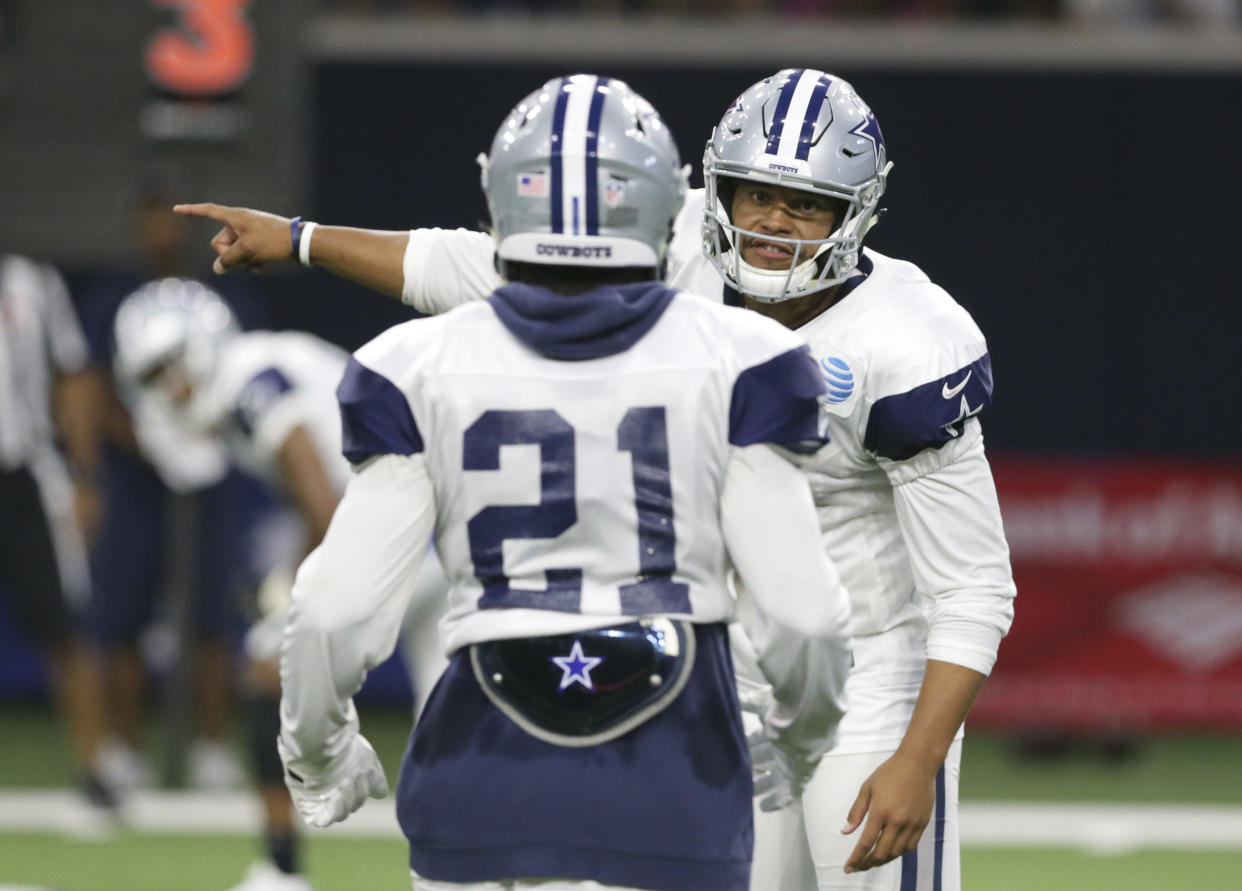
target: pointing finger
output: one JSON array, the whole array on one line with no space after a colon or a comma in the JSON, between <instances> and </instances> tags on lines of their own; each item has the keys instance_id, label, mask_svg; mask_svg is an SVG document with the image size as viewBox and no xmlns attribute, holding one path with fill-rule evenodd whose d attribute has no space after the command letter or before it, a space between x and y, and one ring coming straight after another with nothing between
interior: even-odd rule
<instances>
[{"instance_id":1,"label":"pointing finger","mask_svg":"<svg viewBox=\"0 0 1242 891\"><path fill-rule=\"evenodd\" d=\"M226 222L227 213L231 208L212 203L195 203L193 204L177 204L172 208L175 213L187 216L211 218L220 222Z\"/></svg>"}]
</instances>

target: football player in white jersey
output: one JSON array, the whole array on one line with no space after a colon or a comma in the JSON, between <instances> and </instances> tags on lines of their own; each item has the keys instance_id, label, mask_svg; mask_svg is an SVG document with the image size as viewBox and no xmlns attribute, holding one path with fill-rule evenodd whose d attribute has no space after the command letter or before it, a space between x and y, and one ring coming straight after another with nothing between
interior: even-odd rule
<instances>
[{"instance_id":1,"label":"football player in white jersey","mask_svg":"<svg viewBox=\"0 0 1242 891\"><path fill-rule=\"evenodd\" d=\"M1015 588L978 416L991 401L992 379L986 342L968 313L914 265L862 247L888 180L887 150L875 115L845 80L814 69L786 69L749 87L729 108L712 135L704 161L705 190L690 191L669 248L669 284L751 308L794 329L810 344L829 388L825 402L833 443L803 464L812 483L827 550L841 570L852 599L856 652L848 687L850 706L834 748L794 807L761 818L756 834L754 889L953 889L960 886L957 797L962 725L1010 624ZM433 229L393 232L321 226L291 245L286 218L216 205L187 205L180 212L211 217L225 225L214 239L217 272L299 258L435 313L489 292L498 283L490 234Z\"/></svg>"},{"instance_id":2,"label":"football player in white jersey","mask_svg":"<svg viewBox=\"0 0 1242 891\"><path fill-rule=\"evenodd\" d=\"M310 824L327 826L387 789L382 769L361 733L350 697L371 667L386 657L431 533L452 585L441 637L451 660L418 720L402 768L396 801L416 889L528 887L746 891L750 874L752 781L728 647L727 624L739 610L725 573L735 569L740 613L755 641L757 669L772 693L762 716L765 737L805 776L833 736L848 659L848 600L823 549L806 478L772 446L810 454L820 447L822 377L801 340L778 325L654 282L686 183L672 138L655 110L620 81L578 74L550 81L519 104L500 127L484 165L484 185L507 283L481 302L392 328L354 354L339 390L345 446L356 471L324 541L299 570L282 659L282 753L295 802Z\"/></svg>"},{"instance_id":3,"label":"football player in white jersey","mask_svg":"<svg viewBox=\"0 0 1242 891\"><path fill-rule=\"evenodd\" d=\"M258 592L258 618L246 636L246 689L252 753L266 817L268 859L254 864L237 891L293 891L309 887L300 875L290 804L274 742L278 731L279 649L295 564L322 539L349 476L348 464L341 455L340 421L334 392L345 368L347 353L305 332L240 331L227 304L212 290L193 280L165 277L142 286L122 302L115 319L116 377L144 413L179 434L180 446L221 444L233 464L268 484L294 508L282 527L293 535L268 537L272 552L254 555L268 574ZM136 430L145 452L161 464L168 463L155 436L161 425L139 425ZM444 587L434 585L435 562L431 563L420 603L436 608ZM420 649L432 655L421 660L435 676L441 666L433 632ZM434 630L435 612L425 624Z\"/></svg>"}]
</instances>

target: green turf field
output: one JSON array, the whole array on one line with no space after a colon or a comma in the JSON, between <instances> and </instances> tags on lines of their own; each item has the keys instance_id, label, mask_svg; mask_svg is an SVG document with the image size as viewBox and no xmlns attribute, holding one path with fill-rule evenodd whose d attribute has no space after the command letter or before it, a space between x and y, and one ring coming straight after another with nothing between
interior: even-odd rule
<instances>
[{"instance_id":1,"label":"green turf field","mask_svg":"<svg viewBox=\"0 0 1242 891\"><path fill-rule=\"evenodd\" d=\"M1113 857L1100 857L1069 850L1051 849L966 849L963 853L963 891L1238 891L1242 886L1242 851L1221 851L1217 852L1149 850Z\"/></svg>"},{"instance_id":2,"label":"green turf field","mask_svg":"<svg viewBox=\"0 0 1242 891\"><path fill-rule=\"evenodd\" d=\"M1220 735L1146 739L1125 758L1106 758L1089 745L1074 746L1055 759L1019 759L1006 739L979 733L968 736L962 786L962 802L1009 801L1175 803L1242 806L1242 739ZM23 885L74 891L221 891L236 882L259 853L256 839L243 835L148 835L125 832L103 841L81 841L47 833L0 832L0 885ZM1234 891L1242 888L1242 848L1216 851L1147 849L1099 856L1067 848L968 848L964 852L965 888L974 891ZM336 838L320 833L308 835L307 860L315 891L397 891L408 888L403 846L397 839ZM63 788L71 775L60 730L44 708L0 708L0 788ZM400 710L371 710L363 713L363 723L394 780L409 724ZM152 745L158 750L159 730L151 729Z\"/></svg>"},{"instance_id":3,"label":"green turf field","mask_svg":"<svg viewBox=\"0 0 1242 891\"><path fill-rule=\"evenodd\" d=\"M0 883L33 885L67 891L222 891L238 880L255 853L254 842L241 838L201 836L124 836L109 842L71 842L57 836L0 834ZM965 890L977 891L1237 891L1242 874L1242 852L1145 851L1117 857L1096 857L1067 850L967 850L964 855ZM315 838L309 846L309 874L317 891L409 891L402 843L395 841Z\"/></svg>"},{"instance_id":4,"label":"green turf field","mask_svg":"<svg viewBox=\"0 0 1242 891\"><path fill-rule=\"evenodd\" d=\"M0 834L0 884L32 885L66 891L223 891L241 880L249 863L260 856L254 840L241 837L217 836L159 836L123 835L111 840L98 842L69 841L62 837L39 834ZM315 838L307 847L308 872L317 891L409 891L409 882L403 843L393 840Z\"/></svg>"},{"instance_id":5,"label":"green turf field","mask_svg":"<svg viewBox=\"0 0 1242 891\"><path fill-rule=\"evenodd\" d=\"M1070 746L1061 757L1034 760L1017 757L1009 740L993 734L969 733L965 742L962 800L1139 801L1232 804L1242 806L1242 737L1219 734L1152 737L1139 743L1128 757L1110 759L1086 744ZM68 784L72 774L60 728L45 707L0 707L0 787L54 787ZM411 724L402 709L363 709L362 725L392 775L396 773ZM158 726L148 730L148 739L155 756L161 750Z\"/></svg>"}]
</instances>

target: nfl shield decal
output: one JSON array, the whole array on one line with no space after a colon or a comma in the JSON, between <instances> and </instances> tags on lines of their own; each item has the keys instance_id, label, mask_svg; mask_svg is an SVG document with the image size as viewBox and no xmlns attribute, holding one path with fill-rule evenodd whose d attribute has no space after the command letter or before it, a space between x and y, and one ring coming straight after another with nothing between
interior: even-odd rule
<instances>
[{"instance_id":1,"label":"nfl shield decal","mask_svg":"<svg viewBox=\"0 0 1242 891\"><path fill-rule=\"evenodd\" d=\"M604 196L606 205L610 207L616 207L622 204L625 200L626 188L626 181L618 177L609 177L605 185L605 189Z\"/></svg>"}]
</instances>

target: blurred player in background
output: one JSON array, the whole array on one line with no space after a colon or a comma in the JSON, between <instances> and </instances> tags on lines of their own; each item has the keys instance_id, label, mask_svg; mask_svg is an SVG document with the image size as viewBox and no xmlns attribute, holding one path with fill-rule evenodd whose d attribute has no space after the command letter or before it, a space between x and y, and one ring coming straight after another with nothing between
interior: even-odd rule
<instances>
[{"instance_id":1,"label":"blurred player in background","mask_svg":"<svg viewBox=\"0 0 1242 891\"><path fill-rule=\"evenodd\" d=\"M94 278L78 303L95 367L110 384L100 404L104 432L99 476L104 518L91 551L93 592L88 628L103 656L103 675L111 734L101 751L104 774L121 788L151 786L154 773L144 740L148 672L154 669L165 714L175 721L180 697L192 696L192 740L185 753L186 780L193 787L211 790L242 786L246 777L230 740L234 700L233 640L244 626L236 608L238 592L254 584L250 538L271 507L259 484L231 468L225 449L215 438L186 431L153 406L148 394L113 379L115 316L123 299L149 280L188 274L188 228L167 213L168 196L175 187L167 170L151 170L138 182L127 210L135 262ZM244 328L261 326L266 306L253 280L223 282L220 292ZM196 534L188 541L173 541L171 530L179 524L192 524ZM165 779L178 780L178 764L164 764ZM171 740L181 730L168 725ZM175 655L169 641L182 644Z\"/></svg>"},{"instance_id":2,"label":"blurred player in background","mask_svg":"<svg viewBox=\"0 0 1242 891\"><path fill-rule=\"evenodd\" d=\"M116 375L126 388L148 400L148 408L191 436L206 436L221 444L235 465L269 484L296 513L302 531L284 552L265 556L268 572L258 595L245 645L247 660L244 683L251 738L250 744L266 818L268 859L255 864L237 891L292 891L309 886L301 876L291 809L275 744L279 723L279 649L292 579L292 567L323 538L348 476L348 464L340 455L340 421L333 393L345 366L346 355L334 346L302 332L241 332L229 308L215 292L192 280L169 278L148 283L125 299L115 317ZM424 602L442 599L443 588L433 586Z\"/></svg>"},{"instance_id":3,"label":"blurred player in background","mask_svg":"<svg viewBox=\"0 0 1242 891\"><path fill-rule=\"evenodd\" d=\"M19 631L38 644L47 660L53 697L67 726L83 793L96 812L114 816L117 799L100 775L99 752L103 730L103 712L96 668L77 624L90 588L82 533L91 533L98 522L98 497L95 486L98 463L96 406L101 385L88 366L88 350L62 278L52 267L16 255L0 255L0 507L0 587Z\"/></svg>"},{"instance_id":4,"label":"blurred player in background","mask_svg":"<svg viewBox=\"0 0 1242 891\"><path fill-rule=\"evenodd\" d=\"M889 169L886 147L875 115L845 80L814 69L786 69L751 86L729 107L709 141L704 163L705 189L691 192L675 224L668 265L670 284L747 307L793 328L808 342L826 380L831 446L801 463L811 479L827 551L840 569L854 604L855 662L847 687L850 706L836 742L795 806L761 819L756 831L755 890L829 888L936 891L960 888L957 796L963 723L1012 621L1013 581L995 491L977 417L992 400L991 364L985 340L969 314L915 266L863 247L863 238L876 220ZM406 233L319 226L296 247L285 238L289 220L253 211L198 204L180 210L224 223L214 240L216 272L299 258L436 313L491 292L502 280L495 267L493 234L429 229ZM762 688L743 689L748 700L763 703Z\"/></svg>"},{"instance_id":5,"label":"blurred player in background","mask_svg":"<svg viewBox=\"0 0 1242 891\"><path fill-rule=\"evenodd\" d=\"M821 549L806 480L771 444L811 453L822 445L818 400L824 385L803 344L779 326L654 282L685 187L676 149L658 113L620 81L580 75L550 81L516 107L496 135L483 177L501 264L510 282L481 303L393 328L356 352L338 392L354 476L327 537L299 570L282 664L282 755L297 808L315 826L342 819L387 785L350 700L369 669L387 656L432 530L453 587L442 639L452 658L414 730L396 794L416 889L530 887L746 890L749 881L752 784L728 648L727 623L736 613L725 570L735 566L762 676L772 685L766 734L804 777L833 735L848 658L846 597Z\"/></svg>"}]
</instances>

